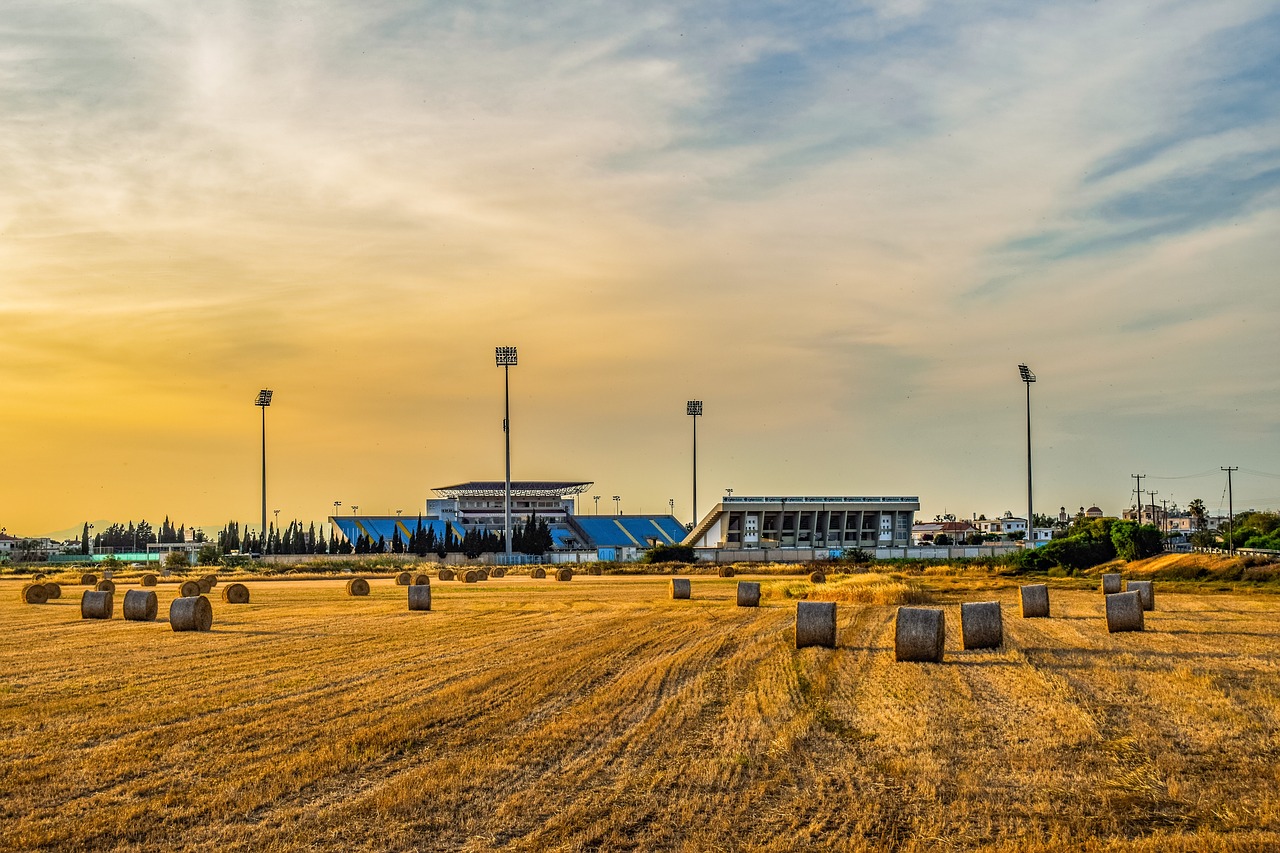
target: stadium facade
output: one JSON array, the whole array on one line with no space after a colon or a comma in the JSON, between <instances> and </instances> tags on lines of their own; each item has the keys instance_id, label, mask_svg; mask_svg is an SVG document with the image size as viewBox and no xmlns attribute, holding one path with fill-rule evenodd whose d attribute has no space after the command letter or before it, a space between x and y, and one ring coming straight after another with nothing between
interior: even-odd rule
<instances>
[{"instance_id":1,"label":"stadium facade","mask_svg":"<svg viewBox=\"0 0 1280 853\"><path fill-rule=\"evenodd\" d=\"M920 509L919 498L914 496L726 496L684 537L683 544L694 547L696 553L715 551L721 560L727 552L744 552L744 559L757 558L758 552L798 549L814 552L812 558L839 556L844 550L904 547L909 546L915 513Z\"/></svg>"}]
</instances>

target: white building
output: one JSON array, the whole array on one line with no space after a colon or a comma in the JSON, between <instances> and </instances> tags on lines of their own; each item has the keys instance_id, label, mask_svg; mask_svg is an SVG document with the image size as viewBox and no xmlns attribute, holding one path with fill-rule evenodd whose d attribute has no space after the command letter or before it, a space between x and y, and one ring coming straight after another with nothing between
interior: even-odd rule
<instances>
[{"instance_id":1,"label":"white building","mask_svg":"<svg viewBox=\"0 0 1280 853\"><path fill-rule=\"evenodd\" d=\"M738 550L799 548L804 549L844 549L910 546L915 512L920 508L918 497L796 496L728 496L709 511L684 539L684 544L695 547Z\"/></svg>"}]
</instances>

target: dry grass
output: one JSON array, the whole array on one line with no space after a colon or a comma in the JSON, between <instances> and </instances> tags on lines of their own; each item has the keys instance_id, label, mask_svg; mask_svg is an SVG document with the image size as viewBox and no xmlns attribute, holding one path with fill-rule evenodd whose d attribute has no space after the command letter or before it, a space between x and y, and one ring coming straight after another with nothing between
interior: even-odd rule
<instances>
[{"instance_id":1,"label":"dry grass","mask_svg":"<svg viewBox=\"0 0 1280 853\"><path fill-rule=\"evenodd\" d=\"M1280 597L1162 593L1143 634L1107 635L1100 593L1056 588L1053 619L1007 619L1004 649L958 652L958 606L947 603L947 664L896 664L892 652L893 606L841 603L838 650L792 648L794 602L780 595L757 610L733 606L737 579L697 578L693 601L668 600L669 578L590 577L556 585L512 576L479 585L437 587L431 613L408 613L403 588L381 579L366 599L346 596L342 581L252 583L250 605L216 605L212 632L174 634L167 624L80 621L77 595L39 607L21 605L16 582L0 582L0 821L2 850L745 850L1219 851L1280 849L1280 672L1275 665ZM1016 614L1015 588L973 596L998 600ZM158 588L163 615L177 590L168 583ZM858 585L837 577L826 591Z\"/></svg>"},{"instance_id":2,"label":"dry grass","mask_svg":"<svg viewBox=\"0 0 1280 853\"><path fill-rule=\"evenodd\" d=\"M863 573L852 575L830 575L823 583L815 583L811 580L796 580L765 582L762 586L762 600L799 599L829 601L852 604L909 605L931 603L934 599L934 595L918 581L905 578L901 576L877 573Z\"/></svg>"}]
</instances>

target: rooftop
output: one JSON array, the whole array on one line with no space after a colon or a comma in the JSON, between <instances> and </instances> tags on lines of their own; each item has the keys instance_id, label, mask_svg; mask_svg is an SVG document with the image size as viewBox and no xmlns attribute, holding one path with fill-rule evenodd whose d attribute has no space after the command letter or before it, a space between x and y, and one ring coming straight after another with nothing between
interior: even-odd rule
<instances>
[{"instance_id":1,"label":"rooftop","mask_svg":"<svg viewBox=\"0 0 1280 853\"><path fill-rule=\"evenodd\" d=\"M594 484L590 481L513 481L511 483L511 493L513 497L565 497L583 493ZM444 498L505 497L506 491L506 481L470 481L464 483L434 488L434 492Z\"/></svg>"}]
</instances>

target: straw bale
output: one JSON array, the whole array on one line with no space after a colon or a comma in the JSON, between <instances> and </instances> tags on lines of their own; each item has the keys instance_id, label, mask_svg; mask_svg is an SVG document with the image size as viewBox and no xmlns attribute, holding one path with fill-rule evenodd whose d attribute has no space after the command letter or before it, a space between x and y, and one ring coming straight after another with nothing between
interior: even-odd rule
<instances>
[{"instance_id":1,"label":"straw bale","mask_svg":"<svg viewBox=\"0 0 1280 853\"><path fill-rule=\"evenodd\" d=\"M735 568L731 565L723 565L718 568L717 573L719 577L726 578L731 578L735 576Z\"/></svg>"},{"instance_id":2,"label":"straw bale","mask_svg":"<svg viewBox=\"0 0 1280 853\"><path fill-rule=\"evenodd\" d=\"M935 608L904 607L898 607L895 619L895 661L938 662L943 661L945 637L945 614L943 610Z\"/></svg>"},{"instance_id":3,"label":"straw bale","mask_svg":"<svg viewBox=\"0 0 1280 853\"><path fill-rule=\"evenodd\" d=\"M151 573L146 573L141 576L139 580L140 585L144 587L153 587L157 586L158 580L156 575Z\"/></svg>"},{"instance_id":4,"label":"straw bale","mask_svg":"<svg viewBox=\"0 0 1280 853\"><path fill-rule=\"evenodd\" d=\"M1117 573L1102 574L1102 587L1104 594L1108 595L1118 593L1122 591L1122 575Z\"/></svg>"},{"instance_id":5,"label":"straw bale","mask_svg":"<svg viewBox=\"0 0 1280 853\"><path fill-rule=\"evenodd\" d=\"M1152 581L1128 581L1126 585L1126 591L1135 591L1139 593L1141 597L1142 607L1143 611L1154 611L1154 590Z\"/></svg>"},{"instance_id":6,"label":"straw bale","mask_svg":"<svg viewBox=\"0 0 1280 853\"><path fill-rule=\"evenodd\" d=\"M574 573L569 567L561 567L556 573L556 580L564 582L571 581Z\"/></svg>"},{"instance_id":7,"label":"straw bale","mask_svg":"<svg viewBox=\"0 0 1280 853\"><path fill-rule=\"evenodd\" d=\"M1049 604L1049 590L1047 584L1033 584L1020 587L1021 599L1021 615L1025 618L1034 618L1049 617L1050 613Z\"/></svg>"},{"instance_id":8,"label":"straw bale","mask_svg":"<svg viewBox=\"0 0 1280 853\"><path fill-rule=\"evenodd\" d=\"M797 605L795 629L795 644L797 649L815 646L835 649L836 645L837 630L836 625L837 606L835 602L799 601Z\"/></svg>"},{"instance_id":9,"label":"straw bale","mask_svg":"<svg viewBox=\"0 0 1280 853\"><path fill-rule=\"evenodd\" d=\"M368 581L362 578L353 578L346 583L346 590L349 596L368 596L370 589Z\"/></svg>"},{"instance_id":10,"label":"straw bale","mask_svg":"<svg viewBox=\"0 0 1280 853\"><path fill-rule=\"evenodd\" d=\"M241 583L232 583L224 586L222 596L223 601L229 604L247 604L250 600L250 593L248 587Z\"/></svg>"},{"instance_id":11,"label":"straw bale","mask_svg":"<svg viewBox=\"0 0 1280 853\"><path fill-rule=\"evenodd\" d=\"M1140 592L1135 590L1119 593L1110 594L1106 596L1106 619L1109 633L1137 631L1144 631L1143 603Z\"/></svg>"},{"instance_id":12,"label":"straw bale","mask_svg":"<svg viewBox=\"0 0 1280 853\"><path fill-rule=\"evenodd\" d=\"M530 572L530 577L536 579L543 579L546 577L546 573L544 569L540 567L536 567Z\"/></svg>"},{"instance_id":13,"label":"straw bale","mask_svg":"<svg viewBox=\"0 0 1280 853\"><path fill-rule=\"evenodd\" d=\"M80 584L86 586L95 587L98 581L97 576L91 573L85 573L81 575Z\"/></svg>"},{"instance_id":14,"label":"straw bale","mask_svg":"<svg viewBox=\"0 0 1280 853\"><path fill-rule=\"evenodd\" d=\"M158 601L156 592L148 590L132 589L125 593L123 603L123 617L129 621L155 621L158 611Z\"/></svg>"},{"instance_id":15,"label":"straw bale","mask_svg":"<svg viewBox=\"0 0 1280 853\"><path fill-rule=\"evenodd\" d=\"M413 578L412 574L406 570L398 574L395 579L396 585L403 586L408 586L412 584Z\"/></svg>"},{"instance_id":16,"label":"straw bale","mask_svg":"<svg viewBox=\"0 0 1280 853\"><path fill-rule=\"evenodd\" d=\"M170 625L175 632L194 631L209 631L212 625L213 617L212 607L208 599L203 595L187 597L181 597L174 599L170 606L169 617Z\"/></svg>"},{"instance_id":17,"label":"straw bale","mask_svg":"<svg viewBox=\"0 0 1280 853\"><path fill-rule=\"evenodd\" d=\"M107 591L114 592L116 587L114 581L107 579L103 579L97 583L95 589L99 591Z\"/></svg>"},{"instance_id":18,"label":"straw bale","mask_svg":"<svg viewBox=\"0 0 1280 853\"><path fill-rule=\"evenodd\" d=\"M408 592L408 609L411 611L431 611L431 588L428 583L427 585L414 585L409 587Z\"/></svg>"},{"instance_id":19,"label":"straw bale","mask_svg":"<svg viewBox=\"0 0 1280 853\"><path fill-rule=\"evenodd\" d=\"M113 610L113 593L109 591L87 590L83 593L81 604L82 619L111 619Z\"/></svg>"},{"instance_id":20,"label":"straw bale","mask_svg":"<svg viewBox=\"0 0 1280 853\"><path fill-rule=\"evenodd\" d=\"M477 583L479 579L478 572L473 569L468 569L462 577L463 583Z\"/></svg>"},{"instance_id":21,"label":"straw bale","mask_svg":"<svg viewBox=\"0 0 1280 853\"><path fill-rule=\"evenodd\" d=\"M685 578L673 578L670 583L671 597L674 600L687 600L691 598L691 583L689 579Z\"/></svg>"},{"instance_id":22,"label":"straw bale","mask_svg":"<svg viewBox=\"0 0 1280 853\"><path fill-rule=\"evenodd\" d=\"M47 581L42 584L44 585L48 600L60 599L61 595L61 587L57 582Z\"/></svg>"},{"instance_id":23,"label":"straw bale","mask_svg":"<svg viewBox=\"0 0 1280 853\"><path fill-rule=\"evenodd\" d=\"M44 584L40 583L28 583L21 588L21 600L27 604L45 604L49 598L48 592Z\"/></svg>"},{"instance_id":24,"label":"straw bale","mask_svg":"<svg viewBox=\"0 0 1280 853\"><path fill-rule=\"evenodd\" d=\"M451 581L455 579L455 574L454 570L447 568L441 568L438 572L438 580L443 581ZM429 583L429 577L424 574L420 574L415 579L415 585L419 585L425 583Z\"/></svg>"},{"instance_id":25,"label":"straw bale","mask_svg":"<svg viewBox=\"0 0 1280 853\"><path fill-rule=\"evenodd\" d=\"M1003 644L1002 611L999 601L971 602L962 603L960 612L962 643L962 648L967 649L998 648Z\"/></svg>"},{"instance_id":26,"label":"straw bale","mask_svg":"<svg viewBox=\"0 0 1280 853\"><path fill-rule=\"evenodd\" d=\"M826 582L826 577L823 572L814 570L809 576L809 581L814 584L822 584Z\"/></svg>"},{"instance_id":27,"label":"straw bale","mask_svg":"<svg viewBox=\"0 0 1280 853\"><path fill-rule=\"evenodd\" d=\"M197 596L202 594L199 583L193 580L189 580L182 583L180 587L180 596L185 597Z\"/></svg>"},{"instance_id":28,"label":"straw bale","mask_svg":"<svg viewBox=\"0 0 1280 853\"><path fill-rule=\"evenodd\" d=\"M737 585L737 606L742 607L758 607L760 599L760 584L757 582L739 581Z\"/></svg>"}]
</instances>

